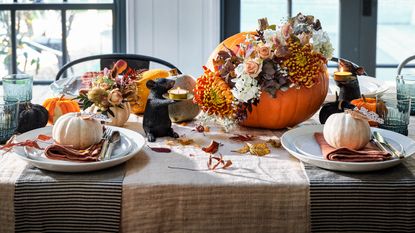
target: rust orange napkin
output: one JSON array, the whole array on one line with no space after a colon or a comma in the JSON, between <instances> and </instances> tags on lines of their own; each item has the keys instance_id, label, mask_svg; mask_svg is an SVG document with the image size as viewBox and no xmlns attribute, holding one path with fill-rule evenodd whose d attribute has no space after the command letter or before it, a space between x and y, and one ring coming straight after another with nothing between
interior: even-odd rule
<instances>
[{"instance_id":1,"label":"rust orange napkin","mask_svg":"<svg viewBox=\"0 0 415 233\"><path fill-rule=\"evenodd\" d=\"M101 142L97 144L95 144L85 149L81 150L77 150L69 147L56 144L54 144L50 146L45 149L45 153L46 157L50 159L61 160L73 161L84 162L89 162L98 161L104 140L101 140Z\"/></svg>"},{"instance_id":2,"label":"rust orange napkin","mask_svg":"<svg viewBox=\"0 0 415 233\"><path fill-rule=\"evenodd\" d=\"M391 154L379 150L376 146L369 142L363 149L359 150L355 150L345 147L336 149L332 147L326 142L324 138L323 133L315 133L314 135L317 142L319 144L323 154L324 158L328 160L347 162L371 162L388 160L391 158Z\"/></svg>"}]
</instances>

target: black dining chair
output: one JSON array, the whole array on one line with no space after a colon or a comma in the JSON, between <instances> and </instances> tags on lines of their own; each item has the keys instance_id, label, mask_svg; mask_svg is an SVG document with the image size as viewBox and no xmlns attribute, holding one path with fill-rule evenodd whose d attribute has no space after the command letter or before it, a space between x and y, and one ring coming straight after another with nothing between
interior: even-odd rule
<instances>
[{"instance_id":1,"label":"black dining chair","mask_svg":"<svg viewBox=\"0 0 415 233\"><path fill-rule=\"evenodd\" d=\"M110 68L117 60L121 59L126 60L130 68L139 69L149 69L150 65L150 62L160 64L172 69L176 69L179 74L183 74L177 67L170 63L164 60L157 58L149 56L134 54L129 54L115 53L113 54L105 54L89 56L77 59L70 62L64 65L59 71L56 76L55 80L59 80L61 78L66 78L66 71L73 66L77 64L93 60L100 60L100 67L102 71L106 67Z\"/></svg>"}]
</instances>

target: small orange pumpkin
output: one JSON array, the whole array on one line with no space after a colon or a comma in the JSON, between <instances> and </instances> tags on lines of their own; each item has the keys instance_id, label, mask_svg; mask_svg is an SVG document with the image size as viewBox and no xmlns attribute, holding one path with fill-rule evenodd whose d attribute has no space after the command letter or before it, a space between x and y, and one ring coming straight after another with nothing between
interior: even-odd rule
<instances>
[{"instance_id":1,"label":"small orange pumpkin","mask_svg":"<svg viewBox=\"0 0 415 233\"><path fill-rule=\"evenodd\" d=\"M360 109L362 107L366 108L369 111L376 112L376 104L377 106L376 98L368 98L363 95L362 94L362 98L352 100L351 103Z\"/></svg>"},{"instance_id":2,"label":"small orange pumpkin","mask_svg":"<svg viewBox=\"0 0 415 233\"><path fill-rule=\"evenodd\" d=\"M303 87L298 89L292 88L284 92L279 90L277 92L277 97L275 98L265 92L261 94L259 102L256 106L252 106L252 111L248 113L247 119L240 123L245 126L272 129L279 129L294 126L308 119L316 113L323 103L328 91L329 75L326 68L326 71L320 77L319 82L310 88ZM255 35L257 32L241 32L230 37L225 40L214 50L210 56L206 66L212 70L217 70L217 67L214 67L213 61L217 56L218 53L226 47L236 52L240 43L244 43L247 34Z\"/></svg>"},{"instance_id":3,"label":"small orange pumpkin","mask_svg":"<svg viewBox=\"0 0 415 233\"><path fill-rule=\"evenodd\" d=\"M61 97L49 98L44 101L42 105L48 110L49 115L48 119L48 123L53 124L54 124L59 117L67 113L72 112L80 112L80 108L77 102L73 100L65 98L63 95Z\"/></svg>"}]
</instances>

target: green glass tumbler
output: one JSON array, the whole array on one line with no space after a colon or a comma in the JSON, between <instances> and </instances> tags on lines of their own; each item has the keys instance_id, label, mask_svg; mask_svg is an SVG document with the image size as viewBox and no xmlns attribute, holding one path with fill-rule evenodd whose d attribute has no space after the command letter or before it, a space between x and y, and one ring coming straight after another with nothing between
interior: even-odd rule
<instances>
[{"instance_id":1,"label":"green glass tumbler","mask_svg":"<svg viewBox=\"0 0 415 233\"><path fill-rule=\"evenodd\" d=\"M411 101L411 97L407 95L402 95L398 98L396 94L392 93L388 93L383 95L382 97L377 97L377 113L381 112L380 116L381 116L385 123L379 125L379 128L381 128L396 132L408 136L408 126L410 122ZM380 109L383 104L380 104L380 100L384 102L383 109Z\"/></svg>"},{"instance_id":2,"label":"green glass tumbler","mask_svg":"<svg viewBox=\"0 0 415 233\"><path fill-rule=\"evenodd\" d=\"M2 78L4 100L7 101L12 100L17 98L20 102L30 102L32 99L33 80L33 76L32 75L24 74L12 74L6 76Z\"/></svg>"},{"instance_id":3,"label":"green glass tumbler","mask_svg":"<svg viewBox=\"0 0 415 233\"><path fill-rule=\"evenodd\" d=\"M411 108L410 115L415 115L415 75L411 74L405 74L401 75L398 75L396 79L397 96L398 100L401 99L405 99L408 95L411 99L411 104L412 102Z\"/></svg>"},{"instance_id":4,"label":"green glass tumbler","mask_svg":"<svg viewBox=\"0 0 415 233\"><path fill-rule=\"evenodd\" d=\"M7 101L2 97L0 97L0 145L6 143L15 132L18 126L19 108L19 100L15 98L14 99L10 97Z\"/></svg>"}]
</instances>

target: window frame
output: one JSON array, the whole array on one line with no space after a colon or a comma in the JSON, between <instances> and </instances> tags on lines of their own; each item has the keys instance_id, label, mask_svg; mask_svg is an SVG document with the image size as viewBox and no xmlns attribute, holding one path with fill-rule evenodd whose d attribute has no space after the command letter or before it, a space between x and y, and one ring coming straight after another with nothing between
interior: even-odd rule
<instances>
[{"instance_id":1,"label":"window frame","mask_svg":"<svg viewBox=\"0 0 415 233\"><path fill-rule=\"evenodd\" d=\"M115 0L111 3L72 3L67 0L62 0L62 3L19 3L18 0L13 0L13 3L0 3L0 11L10 11L11 29L11 33L10 37L11 41L12 59L12 63L11 67L12 73L17 73L17 46L16 23L16 11L25 10L60 10L61 14L62 46L62 66L68 62L67 33L66 26L67 21L66 12L69 10L111 10L112 12L113 27L112 31L113 45L113 53L126 53L126 0ZM54 78L50 80L34 80L34 84L47 85L53 82Z\"/></svg>"}]
</instances>

